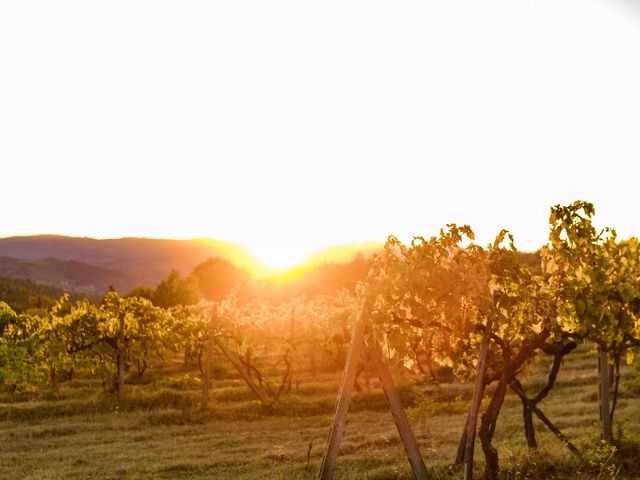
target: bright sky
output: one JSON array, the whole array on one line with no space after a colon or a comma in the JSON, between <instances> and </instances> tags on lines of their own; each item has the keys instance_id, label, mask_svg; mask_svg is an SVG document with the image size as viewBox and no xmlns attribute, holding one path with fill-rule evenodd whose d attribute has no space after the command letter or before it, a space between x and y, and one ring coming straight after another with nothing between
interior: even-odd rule
<instances>
[{"instance_id":1,"label":"bright sky","mask_svg":"<svg viewBox=\"0 0 640 480\"><path fill-rule=\"evenodd\" d=\"M408 240L413 234L432 235L446 222L470 223L484 244L501 228L511 229L520 248L535 249L546 240L549 205L581 198L595 202L599 224L615 226L622 236L640 235L640 3L636 0L435 1L209 2L123 1L81 2L0 2L0 175L1 181L0 236L47 233L101 237L138 236L184 238L203 236L238 242L273 267L290 264L325 246L368 240L384 240L389 233Z\"/></svg>"}]
</instances>

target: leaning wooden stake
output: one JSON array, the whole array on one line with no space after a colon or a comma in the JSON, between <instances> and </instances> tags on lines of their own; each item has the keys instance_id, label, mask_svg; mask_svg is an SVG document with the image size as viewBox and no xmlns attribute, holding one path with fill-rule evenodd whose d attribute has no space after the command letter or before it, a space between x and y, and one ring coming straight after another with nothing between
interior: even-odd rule
<instances>
[{"instance_id":1,"label":"leaning wooden stake","mask_svg":"<svg viewBox=\"0 0 640 480\"><path fill-rule=\"evenodd\" d=\"M485 327L484 334L481 346L477 371L475 386L468 418L468 427L466 441L464 461L464 480L473 480L473 462L475 438L479 411L484 390L484 381L489 344L491 332L491 320L488 321Z\"/></svg>"},{"instance_id":2,"label":"leaning wooden stake","mask_svg":"<svg viewBox=\"0 0 640 480\"><path fill-rule=\"evenodd\" d=\"M269 401L258 387L253 381L247 373L243 367L241 363L226 347L218 338L214 336L214 341L216 345L222 352L235 368L242 377L246 384L263 404L268 405Z\"/></svg>"},{"instance_id":3,"label":"leaning wooden stake","mask_svg":"<svg viewBox=\"0 0 640 480\"><path fill-rule=\"evenodd\" d=\"M601 438L610 443L612 440L612 430L610 410L610 383L611 385L610 371L607 352L600 349L598 356L598 364L599 396L600 422Z\"/></svg>"},{"instance_id":4,"label":"leaning wooden stake","mask_svg":"<svg viewBox=\"0 0 640 480\"><path fill-rule=\"evenodd\" d=\"M125 317L122 313L119 319L119 325L117 345L117 365L118 387L118 399L122 399L124 392L125 369L126 353L125 321Z\"/></svg>"},{"instance_id":5,"label":"leaning wooden stake","mask_svg":"<svg viewBox=\"0 0 640 480\"><path fill-rule=\"evenodd\" d=\"M418 444L416 440L404 409L401 403L400 397L389 370L382 358L382 352L379 345L375 344L371 349L370 353L370 357L381 381L388 403L414 474L416 480L426 480L430 478L419 450Z\"/></svg>"},{"instance_id":6,"label":"leaning wooden stake","mask_svg":"<svg viewBox=\"0 0 640 480\"><path fill-rule=\"evenodd\" d=\"M212 312L209 325L209 329L205 360L204 372L203 393L203 406L206 407L210 399L212 365L212 359L215 342L215 312Z\"/></svg>"},{"instance_id":7,"label":"leaning wooden stake","mask_svg":"<svg viewBox=\"0 0 640 480\"><path fill-rule=\"evenodd\" d=\"M453 468L456 469L463 465L464 461L465 453L467 438L469 427L469 412L467 412L463 429L456 454L456 457L453 464Z\"/></svg>"},{"instance_id":8,"label":"leaning wooden stake","mask_svg":"<svg viewBox=\"0 0 640 480\"><path fill-rule=\"evenodd\" d=\"M346 417L353 390L357 370L358 362L361 356L364 340L365 323L363 317L362 306L358 311L353 330L352 336L341 383L336 406L323 458L319 475L319 480L332 480L336 464L339 446L343 435Z\"/></svg>"},{"instance_id":9,"label":"leaning wooden stake","mask_svg":"<svg viewBox=\"0 0 640 480\"><path fill-rule=\"evenodd\" d=\"M349 405L353 392L358 365L363 349L365 329L365 321L362 306L357 315L354 327L333 419L319 474L319 480L331 480L335 469L340 442L344 433L344 428ZM429 480L429 476L419 451L418 445L405 412L401 404L399 395L389 371L382 358L380 347L376 343L369 353L383 386L386 397L415 476L417 480Z\"/></svg>"}]
</instances>

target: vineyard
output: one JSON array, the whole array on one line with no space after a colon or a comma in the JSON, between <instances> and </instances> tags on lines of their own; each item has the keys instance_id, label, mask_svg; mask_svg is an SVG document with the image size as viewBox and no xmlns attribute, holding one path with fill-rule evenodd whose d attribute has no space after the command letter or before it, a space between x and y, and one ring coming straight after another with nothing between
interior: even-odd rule
<instances>
[{"instance_id":1,"label":"vineyard","mask_svg":"<svg viewBox=\"0 0 640 480\"><path fill-rule=\"evenodd\" d=\"M640 374L634 356L640 343L640 252L637 239L619 240L614 229L596 229L593 204L579 202L551 208L548 243L535 256L520 253L506 230L485 248L476 244L469 226L449 225L433 238L416 237L408 245L391 236L356 290L281 299L247 298L233 285L220 300L164 306L141 296L107 292L100 302L63 296L52 306L19 312L0 301L0 436L0 475L4 478L410 478L448 479L639 478Z\"/></svg>"}]
</instances>

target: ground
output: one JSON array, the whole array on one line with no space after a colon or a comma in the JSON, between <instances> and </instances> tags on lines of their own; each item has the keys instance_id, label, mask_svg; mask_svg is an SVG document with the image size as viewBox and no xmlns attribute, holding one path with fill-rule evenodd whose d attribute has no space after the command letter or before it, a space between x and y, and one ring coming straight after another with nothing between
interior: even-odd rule
<instances>
[{"instance_id":1,"label":"ground","mask_svg":"<svg viewBox=\"0 0 640 480\"><path fill-rule=\"evenodd\" d=\"M112 393L104 393L96 381L81 378L62 384L58 393L4 394L0 406L0 479L315 479L328 433L340 375L326 373L313 380L303 378L296 392L277 405L263 408L238 379L230 378L216 382L216 391L207 410L199 407L199 388L196 372L149 379L148 383L129 385L124 399L119 403ZM623 384L613 429L618 441L619 455L609 456L607 450L598 447L597 371L595 354L582 350L570 356L560 373L557 387L539 406L586 456L579 461L536 420L540 449L530 454L523 439L521 402L512 394L508 396L494 437L505 479L639 478L640 470L634 463L640 442L640 397L629 381ZM405 479L413 478L384 398L375 385L371 392L356 394L348 418L335 479ZM461 473L450 470L464 420L470 388L455 383L435 385L414 380L402 387L402 398L408 409L426 465L437 479L461 478ZM550 361L543 357L530 367L525 384L542 384ZM476 448L477 476L481 478L483 458L479 443ZM631 367L624 370L626 380L632 378Z\"/></svg>"}]
</instances>

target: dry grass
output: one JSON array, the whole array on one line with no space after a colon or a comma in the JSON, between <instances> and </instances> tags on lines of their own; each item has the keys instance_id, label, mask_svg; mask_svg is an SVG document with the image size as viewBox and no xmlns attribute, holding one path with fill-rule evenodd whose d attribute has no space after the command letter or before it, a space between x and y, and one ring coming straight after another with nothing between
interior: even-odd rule
<instances>
[{"instance_id":1,"label":"dry grass","mask_svg":"<svg viewBox=\"0 0 640 480\"><path fill-rule=\"evenodd\" d=\"M214 398L206 411L199 408L199 384L195 374L180 374L167 379L157 379L145 385L131 385L126 399L119 406L111 394L101 393L97 384L85 379L64 384L56 399L49 395L13 397L5 395L0 406L0 479L311 479L316 477L329 426L339 378L329 373L315 380L302 381L297 393L283 399L282 404L267 409L256 402L238 379L219 381ZM336 474L337 479L412 479L404 453L382 393L377 391L356 395L349 417ZM605 468L574 459L565 447L540 424L535 424L541 448L533 454L528 453L522 432L520 400L509 395L495 435L505 479L536 479L611 478ZM460 473L450 471L463 421L468 389L456 384L436 386L416 383L401 389L405 404L414 408L425 394L434 401L410 411L425 461L437 479L460 478ZM558 386L540 407L580 449L593 458L598 432L595 356L583 351L572 355L560 374ZM640 395L624 387L616 415L615 430L621 438L622 454L610 461L623 468L618 478L640 478L640 472L634 462L639 453ZM545 379L546 358L533 365L525 383L539 386ZM478 445L478 474L482 466L482 456Z\"/></svg>"}]
</instances>

